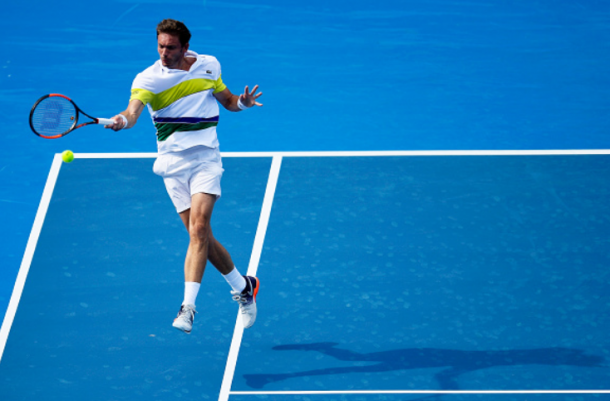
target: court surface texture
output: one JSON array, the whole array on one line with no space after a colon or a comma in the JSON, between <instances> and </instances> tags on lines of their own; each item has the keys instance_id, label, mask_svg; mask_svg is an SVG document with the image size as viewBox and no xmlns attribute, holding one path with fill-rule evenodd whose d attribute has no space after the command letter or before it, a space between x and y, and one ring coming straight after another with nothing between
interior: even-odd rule
<instances>
[{"instance_id":1,"label":"court surface texture","mask_svg":"<svg viewBox=\"0 0 610 401\"><path fill-rule=\"evenodd\" d=\"M607 201L610 194L608 154L553 154L538 152L382 152L380 153L229 154L225 156L225 189L214 215L214 233L233 255L237 265L262 280L257 325L243 332L224 279L211 267L204 278L193 334L189 336L170 327L182 294L182 257L188 239L161 182L150 172L153 158L146 155L80 155L68 166L56 156L18 284L25 283L0 366L2 391L11 399L74 399L83 394L93 400L193 398L242 399L265 396L274 399L411 399L426 394L468 399L474 396L543 396L598 396L608 393L608 306Z\"/></svg>"}]
</instances>

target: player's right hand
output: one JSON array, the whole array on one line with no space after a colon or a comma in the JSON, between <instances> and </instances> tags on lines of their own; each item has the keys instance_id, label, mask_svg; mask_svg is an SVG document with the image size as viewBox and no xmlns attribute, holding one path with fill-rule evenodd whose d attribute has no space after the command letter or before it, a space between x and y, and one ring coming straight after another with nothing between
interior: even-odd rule
<instances>
[{"instance_id":1,"label":"player's right hand","mask_svg":"<svg viewBox=\"0 0 610 401\"><path fill-rule=\"evenodd\" d=\"M110 119L114 121L114 124L110 125L105 125L104 128L113 129L111 130L118 131L124 128L124 122L122 118L118 115L115 116Z\"/></svg>"}]
</instances>

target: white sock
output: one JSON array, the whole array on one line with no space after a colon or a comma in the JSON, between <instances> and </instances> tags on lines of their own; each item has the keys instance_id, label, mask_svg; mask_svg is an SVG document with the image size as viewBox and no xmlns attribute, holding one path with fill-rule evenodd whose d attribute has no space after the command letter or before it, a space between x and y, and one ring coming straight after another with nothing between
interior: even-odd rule
<instances>
[{"instance_id":1,"label":"white sock","mask_svg":"<svg viewBox=\"0 0 610 401\"><path fill-rule=\"evenodd\" d=\"M182 304L183 305L189 304L194 305L195 305L196 298L201 284L197 282L185 282L184 300Z\"/></svg>"},{"instance_id":2,"label":"white sock","mask_svg":"<svg viewBox=\"0 0 610 401\"><path fill-rule=\"evenodd\" d=\"M241 275L235 266L232 271L226 275L222 275L232 288L233 290L241 293L246 287L246 282L245 278Z\"/></svg>"}]
</instances>

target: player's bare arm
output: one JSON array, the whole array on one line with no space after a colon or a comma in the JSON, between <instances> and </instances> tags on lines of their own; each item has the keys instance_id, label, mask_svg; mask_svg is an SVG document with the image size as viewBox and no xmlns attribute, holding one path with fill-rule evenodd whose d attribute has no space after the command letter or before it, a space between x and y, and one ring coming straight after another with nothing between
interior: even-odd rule
<instances>
[{"instance_id":1,"label":"player's bare arm","mask_svg":"<svg viewBox=\"0 0 610 401\"><path fill-rule=\"evenodd\" d=\"M262 103L257 102L257 100L262 94L262 92L256 93L258 89L258 85L255 85L250 93L248 85L245 88L244 93L240 95L236 95L232 94L228 88L214 95L220 104L228 110L236 112L243 110L238 106L238 101L241 101L242 105L248 108L255 106L263 106Z\"/></svg>"},{"instance_id":2,"label":"player's bare arm","mask_svg":"<svg viewBox=\"0 0 610 401\"><path fill-rule=\"evenodd\" d=\"M144 109L144 105L139 99L134 99L129 102L128 107L126 110L111 118L115 123L111 125L106 125L105 128L109 128L115 130L113 131L118 131L122 129L129 128L133 127L136 123ZM121 116L121 115L125 117L127 121L127 125L125 125L125 120Z\"/></svg>"}]
</instances>

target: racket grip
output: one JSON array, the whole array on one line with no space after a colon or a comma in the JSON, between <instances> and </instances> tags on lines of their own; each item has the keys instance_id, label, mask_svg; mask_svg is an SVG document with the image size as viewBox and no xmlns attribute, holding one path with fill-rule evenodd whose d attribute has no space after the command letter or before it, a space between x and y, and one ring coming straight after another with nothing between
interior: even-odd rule
<instances>
[{"instance_id":1,"label":"racket grip","mask_svg":"<svg viewBox=\"0 0 610 401\"><path fill-rule=\"evenodd\" d=\"M115 123L115 121L111 119L103 118L97 118L97 124L107 125L111 125Z\"/></svg>"}]
</instances>

